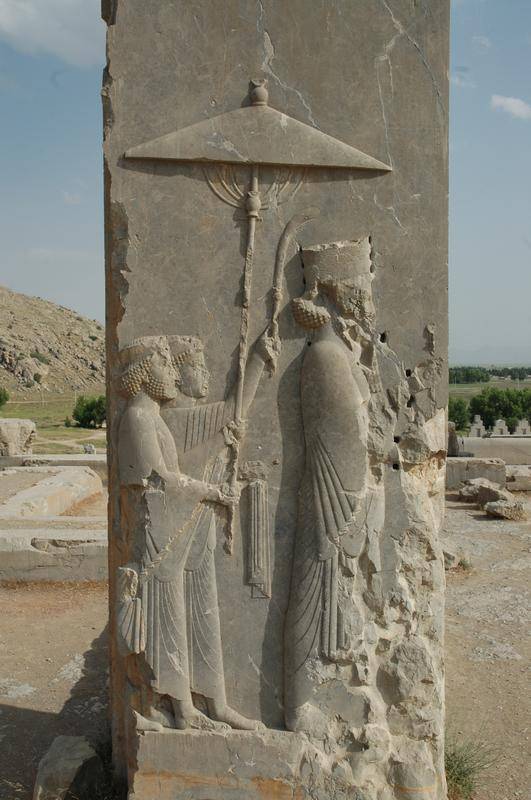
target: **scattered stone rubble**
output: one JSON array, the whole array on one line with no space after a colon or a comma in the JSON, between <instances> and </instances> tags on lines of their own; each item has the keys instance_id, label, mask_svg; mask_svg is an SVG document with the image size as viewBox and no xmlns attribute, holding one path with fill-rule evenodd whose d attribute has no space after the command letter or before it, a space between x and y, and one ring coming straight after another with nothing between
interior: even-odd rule
<instances>
[{"instance_id":1,"label":"scattered stone rubble","mask_svg":"<svg viewBox=\"0 0 531 800\"><path fill-rule=\"evenodd\" d=\"M525 508L522 502L518 501L511 492L495 483L483 478L475 478L467 481L459 493L460 498L467 502L476 503L478 507L483 509L490 516L519 521L527 519Z\"/></svg>"}]
</instances>

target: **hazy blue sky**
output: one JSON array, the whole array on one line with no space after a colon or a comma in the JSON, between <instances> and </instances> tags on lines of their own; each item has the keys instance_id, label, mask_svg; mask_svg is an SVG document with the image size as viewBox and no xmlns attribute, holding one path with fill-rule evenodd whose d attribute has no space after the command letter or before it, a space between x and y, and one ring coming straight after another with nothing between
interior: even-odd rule
<instances>
[{"instance_id":1,"label":"hazy blue sky","mask_svg":"<svg viewBox=\"0 0 531 800\"><path fill-rule=\"evenodd\" d=\"M1 258L0 281L13 289L47 298L98 319L104 319L103 240L100 85L104 54L104 27L99 18L99 0L0 0L0 100L2 111L0 163L1 186L0 203ZM453 362L511 361L531 363L531 0L455 0L452 11L450 241L450 353Z\"/></svg>"}]
</instances>

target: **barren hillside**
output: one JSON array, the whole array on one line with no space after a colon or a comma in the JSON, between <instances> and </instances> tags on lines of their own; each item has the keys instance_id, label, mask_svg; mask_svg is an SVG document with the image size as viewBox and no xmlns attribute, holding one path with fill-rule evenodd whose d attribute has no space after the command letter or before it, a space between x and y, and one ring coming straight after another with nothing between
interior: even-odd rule
<instances>
[{"instance_id":1,"label":"barren hillside","mask_svg":"<svg viewBox=\"0 0 531 800\"><path fill-rule=\"evenodd\" d=\"M71 310L42 299L17 293L0 286L0 385L11 391L33 392L42 387L43 391L64 392L87 389L104 382L104 329L100 323L83 317Z\"/></svg>"}]
</instances>

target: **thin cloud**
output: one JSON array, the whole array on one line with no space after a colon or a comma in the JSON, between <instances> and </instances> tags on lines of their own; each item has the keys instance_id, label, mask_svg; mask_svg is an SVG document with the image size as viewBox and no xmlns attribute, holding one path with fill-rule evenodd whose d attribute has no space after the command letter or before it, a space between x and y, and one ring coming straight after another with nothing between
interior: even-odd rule
<instances>
[{"instance_id":1,"label":"thin cloud","mask_svg":"<svg viewBox=\"0 0 531 800\"><path fill-rule=\"evenodd\" d=\"M531 105L519 98L496 95L492 95L491 100L491 108L494 110L499 110L507 113L514 117L521 119L531 119Z\"/></svg>"},{"instance_id":2,"label":"thin cloud","mask_svg":"<svg viewBox=\"0 0 531 800\"><path fill-rule=\"evenodd\" d=\"M469 75L470 71L469 67L464 65L456 66L456 67L450 78L450 82L454 85L460 88L475 88L476 85Z\"/></svg>"},{"instance_id":3,"label":"thin cloud","mask_svg":"<svg viewBox=\"0 0 531 800\"><path fill-rule=\"evenodd\" d=\"M476 85L474 81L462 74L455 72L450 77L450 82L454 85L460 88L476 88Z\"/></svg>"},{"instance_id":4,"label":"thin cloud","mask_svg":"<svg viewBox=\"0 0 531 800\"><path fill-rule=\"evenodd\" d=\"M71 65L78 67L87 67L104 64L104 25L100 17L99 0L17 0L0 0L0 38L21 52L31 54L51 54Z\"/></svg>"},{"instance_id":5,"label":"thin cloud","mask_svg":"<svg viewBox=\"0 0 531 800\"><path fill-rule=\"evenodd\" d=\"M481 35L476 35L472 37L473 43L482 49L487 50L492 46L492 42L487 36Z\"/></svg>"},{"instance_id":6,"label":"thin cloud","mask_svg":"<svg viewBox=\"0 0 531 800\"><path fill-rule=\"evenodd\" d=\"M63 191L63 199L66 205L70 205L72 206L80 204L82 199L80 194L76 193L71 193L67 191Z\"/></svg>"}]
</instances>

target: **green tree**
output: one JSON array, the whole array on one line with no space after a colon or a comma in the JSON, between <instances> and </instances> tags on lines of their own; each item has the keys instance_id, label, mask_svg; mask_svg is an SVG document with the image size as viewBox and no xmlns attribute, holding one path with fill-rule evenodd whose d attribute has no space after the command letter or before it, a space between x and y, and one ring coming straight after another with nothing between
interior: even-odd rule
<instances>
[{"instance_id":1,"label":"green tree","mask_svg":"<svg viewBox=\"0 0 531 800\"><path fill-rule=\"evenodd\" d=\"M77 400L76 404L73 410L72 417L80 427L89 428L101 427L106 419L106 400L105 396L101 395L97 397L81 395Z\"/></svg>"},{"instance_id":2,"label":"green tree","mask_svg":"<svg viewBox=\"0 0 531 800\"><path fill-rule=\"evenodd\" d=\"M448 407L448 417L450 421L455 423L456 429L458 431L462 431L469 427L469 420L468 405L465 399L458 397L450 397Z\"/></svg>"},{"instance_id":3,"label":"green tree","mask_svg":"<svg viewBox=\"0 0 531 800\"><path fill-rule=\"evenodd\" d=\"M482 367L451 367L449 370L449 382L453 384L458 383L469 383L488 382L490 379L489 371Z\"/></svg>"},{"instance_id":4,"label":"green tree","mask_svg":"<svg viewBox=\"0 0 531 800\"><path fill-rule=\"evenodd\" d=\"M0 386L0 408L4 406L7 402L9 399L9 395L8 391L4 388Z\"/></svg>"},{"instance_id":5,"label":"green tree","mask_svg":"<svg viewBox=\"0 0 531 800\"><path fill-rule=\"evenodd\" d=\"M474 414L480 414L486 427L492 427L497 419L501 418L506 421L510 431L514 431L517 421L524 418L531 421L531 389L501 389L494 387L484 388L481 393L471 398L469 406L469 416L472 421Z\"/></svg>"}]
</instances>

